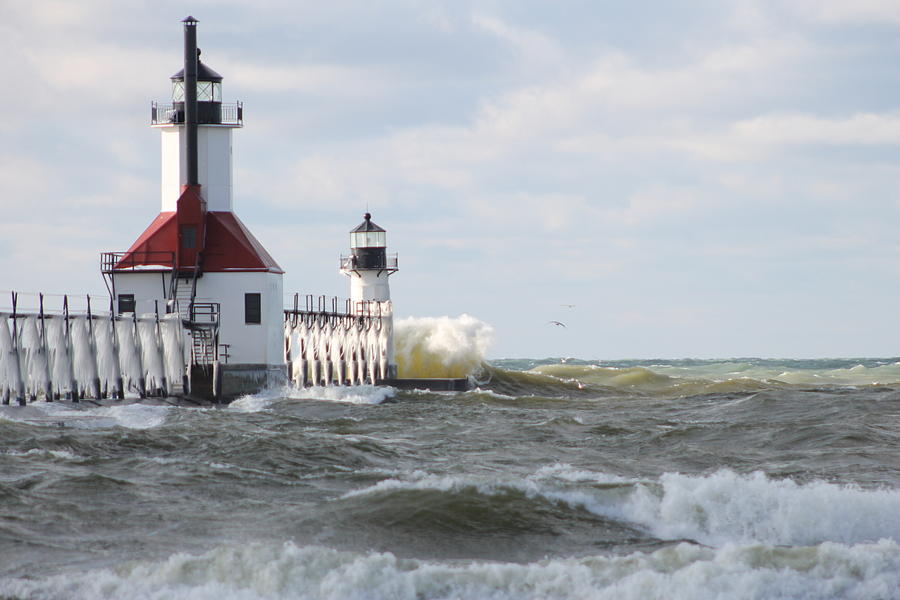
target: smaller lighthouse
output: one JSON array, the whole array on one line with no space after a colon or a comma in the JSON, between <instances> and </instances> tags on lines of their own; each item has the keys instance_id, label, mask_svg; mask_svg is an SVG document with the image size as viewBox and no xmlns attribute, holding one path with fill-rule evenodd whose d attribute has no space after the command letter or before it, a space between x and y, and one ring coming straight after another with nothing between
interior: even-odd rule
<instances>
[{"instance_id":1,"label":"smaller lighthouse","mask_svg":"<svg viewBox=\"0 0 900 600\"><path fill-rule=\"evenodd\" d=\"M371 220L371 214L366 212L362 223L350 231L350 256L341 256L340 272L350 277L351 288L350 292L351 310L354 314L370 316L376 313L386 320L388 334L386 354L387 379L397 378L397 369L394 352L393 337L392 306L390 300L389 276L398 270L398 257L396 253L387 254L386 231Z\"/></svg>"},{"instance_id":2,"label":"smaller lighthouse","mask_svg":"<svg viewBox=\"0 0 900 600\"><path fill-rule=\"evenodd\" d=\"M355 307L370 301L383 302L391 300L388 277L399 269L397 254L387 255L386 231L371 220L371 214L367 212L364 216L364 221L350 232L350 256L341 256L341 273L351 277L351 300Z\"/></svg>"}]
</instances>

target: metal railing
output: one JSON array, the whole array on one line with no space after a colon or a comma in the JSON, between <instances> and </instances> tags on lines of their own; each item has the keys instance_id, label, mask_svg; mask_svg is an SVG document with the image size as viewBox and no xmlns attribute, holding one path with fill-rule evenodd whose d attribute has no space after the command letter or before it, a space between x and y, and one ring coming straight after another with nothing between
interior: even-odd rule
<instances>
[{"instance_id":1,"label":"metal railing","mask_svg":"<svg viewBox=\"0 0 900 600\"><path fill-rule=\"evenodd\" d=\"M375 264L371 257L368 258L368 262L364 268L369 269L381 269L393 271L398 271L398 253L386 254L383 264ZM352 255L340 255L340 269L350 271L360 268L356 262L356 257Z\"/></svg>"},{"instance_id":2,"label":"metal railing","mask_svg":"<svg viewBox=\"0 0 900 600\"><path fill-rule=\"evenodd\" d=\"M389 302L369 301L360 301L354 302L350 299L344 299L336 297L329 298L324 295L307 295L293 294L293 307L284 309L285 322L294 321L301 317L309 317L338 319L348 317L357 318L362 317L379 318L388 316L390 311Z\"/></svg>"},{"instance_id":3,"label":"metal railing","mask_svg":"<svg viewBox=\"0 0 900 600\"><path fill-rule=\"evenodd\" d=\"M192 324L199 325L214 325L218 326L220 318L220 303L207 303L193 302L190 307L190 320Z\"/></svg>"},{"instance_id":4,"label":"metal railing","mask_svg":"<svg viewBox=\"0 0 900 600\"><path fill-rule=\"evenodd\" d=\"M159 267L167 269L173 269L175 264L175 253L168 251L137 251L133 252L107 252L101 253L101 272L106 274L123 271L130 271L155 267Z\"/></svg>"},{"instance_id":5,"label":"metal railing","mask_svg":"<svg viewBox=\"0 0 900 600\"><path fill-rule=\"evenodd\" d=\"M177 106L173 103L159 103L155 101L151 103L151 125L184 123L184 110L182 106ZM243 125L243 109L242 102L239 101L234 103L220 103L220 117L215 124L236 125Z\"/></svg>"}]
</instances>

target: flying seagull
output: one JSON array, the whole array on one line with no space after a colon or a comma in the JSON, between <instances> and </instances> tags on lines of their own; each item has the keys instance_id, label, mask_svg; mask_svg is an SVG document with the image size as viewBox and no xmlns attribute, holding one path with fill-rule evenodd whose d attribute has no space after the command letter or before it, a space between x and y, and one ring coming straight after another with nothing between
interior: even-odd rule
<instances>
[{"instance_id":1,"label":"flying seagull","mask_svg":"<svg viewBox=\"0 0 900 600\"><path fill-rule=\"evenodd\" d=\"M570 309L575 307L577 305L571 304L562 304L559 306L570 308Z\"/></svg>"},{"instance_id":2,"label":"flying seagull","mask_svg":"<svg viewBox=\"0 0 900 600\"><path fill-rule=\"evenodd\" d=\"M552 324L561 327L565 327L567 326L563 323L558 321L549 321L548 324Z\"/></svg>"}]
</instances>

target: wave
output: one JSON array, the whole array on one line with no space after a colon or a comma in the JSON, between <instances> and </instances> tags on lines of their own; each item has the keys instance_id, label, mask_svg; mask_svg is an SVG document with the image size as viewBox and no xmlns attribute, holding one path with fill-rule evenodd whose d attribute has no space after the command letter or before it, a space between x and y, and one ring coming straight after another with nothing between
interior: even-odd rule
<instances>
[{"instance_id":1,"label":"wave","mask_svg":"<svg viewBox=\"0 0 900 600\"><path fill-rule=\"evenodd\" d=\"M272 544L255 543L221 546L199 555L179 553L157 562L145 561L121 565L113 569L77 571L40 579L0 579L0 595L9 599L30 598L80 600L105 598L211 600L302 599L359 600L540 599L548 600L689 598L701 600L716 598L776 598L888 600L900 589L900 547L895 541L885 540L851 546L834 543L792 548L750 545L712 549L684 543L652 552L619 557L596 556L546 560L523 564L476 561L441 562L399 558L390 553L341 551L317 546L299 546L294 543Z\"/></svg>"},{"instance_id":2,"label":"wave","mask_svg":"<svg viewBox=\"0 0 900 600\"><path fill-rule=\"evenodd\" d=\"M504 360L483 366L485 387L504 394L557 396L582 393L623 393L667 397L681 397L705 394L752 393L765 390L794 389L821 389L847 387L851 388L893 386L900 384L900 363L831 367L833 362L804 361L802 369L769 361L761 365L750 362L712 361L685 364L681 361L643 365L608 366L570 359L566 362L547 362L535 365L533 361ZM826 365L830 368L817 368Z\"/></svg>"},{"instance_id":3,"label":"wave","mask_svg":"<svg viewBox=\"0 0 900 600\"><path fill-rule=\"evenodd\" d=\"M444 316L440 317L406 318L395 322L395 349L399 378L460 378L475 373L481 366L493 336L493 328L480 320L465 314L455 318Z\"/></svg>"},{"instance_id":4,"label":"wave","mask_svg":"<svg viewBox=\"0 0 900 600\"><path fill-rule=\"evenodd\" d=\"M134 403L129 402L110 406L97 406L92 403L74 404L70 402L50 402L40 401L32 403L25 407L14 406L8 407L0 407L0 418L15 422L25 423L33 425L56 427L63 426L81 429L104 429L114 427L120 427L139 430L157 428L164 424L174 406Z\"/></svg>"},{"instance_id":5,"label":"wave","mask_svg":"<svg viewBox=\"0 0 900 600\"><path fill-rule=\"evenodd\" d=\"M659 540L690 540L713 546L729 544L811 545L829 541L849 544L873 542L885 538L900 543L900 489L865 489L855 486L816 481L801 484L788 479L773 479L760 472L742 474L724 469L708 475L664 474L652 481L630 479L608 474L574 469L567 465L556 465L539 470L526 478L500 480L455 476L437 476L417 471L401 478L388 478L368 487L345 494L343 500L364 496L380 496L379 510L387 510L392 514L378 517L398 520L421 504L425 490L457 497L456 507L466 505L466 500L475 495L491 500L480 504L483 510L499 510L490 502L499 502L505 510L515 493L532 501L529 508L516 508L524 514L550 518L576 518L571 509L584 510L602 519L611 519L626 527L636 528ZM561 507L559 515L550 515L547 503ZM468 515L458 515L457 522L466 522Z\"/></svg>"},{"instance_id":6,"label":"wave","mask_svg":"<svg viewBox=\"0 0 900 600\"><path fill-rule=\"evenodd\" d=\"M266 389L258 393L241 396L229 404L228 409L237 412L258 412L267 409L275 403L284 399L303 400L319 400L333 402L355 404L379 404L395 396L396 390L392 387L367 385L349 386L316 386L305 388L298 388L288 385L286 386Z\"/></svg>"}]
</instances>

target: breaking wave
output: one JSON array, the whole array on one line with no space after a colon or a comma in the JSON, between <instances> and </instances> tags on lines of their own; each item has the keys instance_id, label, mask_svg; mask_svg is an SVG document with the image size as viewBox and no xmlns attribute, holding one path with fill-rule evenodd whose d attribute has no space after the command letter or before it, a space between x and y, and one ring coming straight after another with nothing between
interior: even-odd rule
<instances>
[{"instance_id":1,"label":"breaking wave","mask_svg":"<svg viewBox=\"0 0 900 600\"><path fill-rule=\"evenodd\" d=\"M546 560L525 564L472 561L448 563L399 558L390 553L359 553L285 543L222 546L200 555L176 554L158 562L136 562L111 570L94 570L40 579L0 579L0 593L6 598L159 600L173 598L188 600L322 599L335 600L441 600L460 599L525 600L632 599L785 598L826 599L841 598L873 600L895 598L900 585L900 548L895 541L883 540L875 543L849 546L832 542L810 547L778 548L756 545L712 549L684 543L650 553L616 557L595 556Z\"/></svg>"},{"instance_id":2,"label":"breaking wave","mask_svg":"<svg viewBox=\"0 0 900 600\"><path fill-rule=\"evenodd\" d=\"M577 394L578 390L620 392L657 396L681 397L702 394L752 393L763 390L801 388L870 387L900 385L900 363L892 362L887 364L842 366L837 368L799 368L789 365L722 362L706 362L683 365L677 361L648 365L609 366L579 362L575 364L557 362L537 365L525 370L515 369L517 361L503 360L485 366L490 389L507 394Z\"/></svg>"},{"instance_id":3,"label":"breaking wave","mask_svg":"<svg viewBox=\"0 0 900 600\"><path fill-rule=\"evenodd\" d=\"M546 503L555 504L562 517L573 518L572 509L584 510L603 519L610 519L645 532L658 540L692 540L706 545L722 546L730 543L780 545L813 545L829 541L847 544L872 543L882 539L900 542L900 489L868 489L819 481L800 484L788 479L773 479L760 472L740 474L725 469L703 476L667 473L652 481L630 479L608 474L574 469L566 465L554 465L540 470L526 478L501 480L454 476L435 476L417 471L403 478L389 478L369 487L344 494L344 499L376 495L388 496L390 501L381 504L395 507L398 515L414 509L422 491L434 491L464 499L475 495L507 504L511 495L522 495L535 503L527 513L547 514Z\"/></svg>"},{"instance_id":4,"label":"breaking wave","mask_svg":"<svg viewBox=\"0 0 900 600\"><path fill-rule=\"evenodd\" d=\"M493 338L493 327L471 316L465 314L458 317L409 317L395 322L395 347L399 378L461 378L474 373L483 365L485 353Z\"/></svg>"},{"instance_id":5,"label":"breaking wave","mask_svg":"<svg viewBox=\"0 0 900 600\"><path fill-rule=\"evenodd\" d=\"M379 404L394 396L396 392L393 388L384 386L363 385L351 386L316 386L305 388L297 388L289 385L283 387L264 390L258 393L241 396L228 405L229 410L240 412L256 412L267 409L273 404L286 399L299 400L315 400L353 404Z\"/></svg>"}]
</instances>

